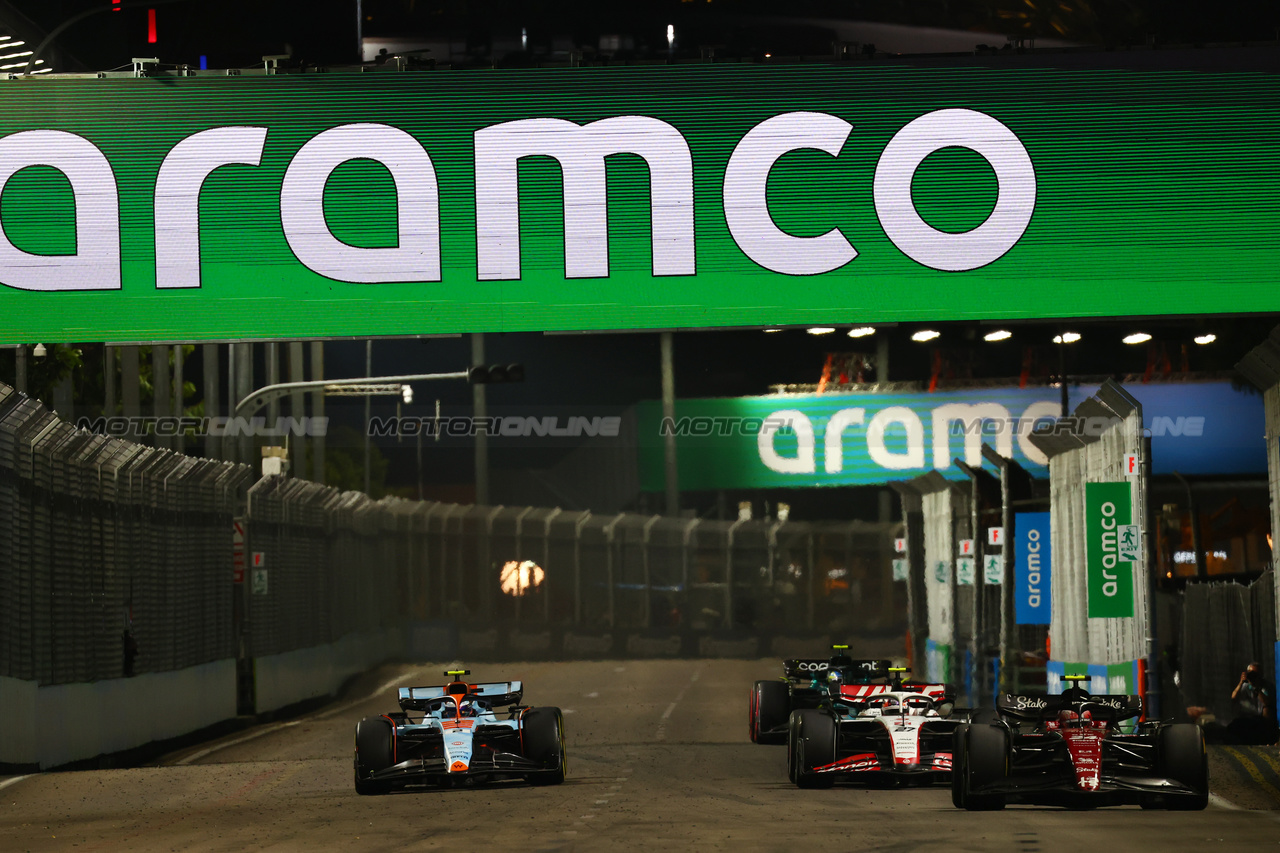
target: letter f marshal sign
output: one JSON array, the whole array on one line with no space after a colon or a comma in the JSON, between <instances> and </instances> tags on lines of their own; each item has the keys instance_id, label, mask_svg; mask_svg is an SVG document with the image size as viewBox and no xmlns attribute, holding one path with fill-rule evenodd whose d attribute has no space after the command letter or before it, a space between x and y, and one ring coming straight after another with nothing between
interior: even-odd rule
<instances>
[{"instance_id":1,"label":"letter f marshal sign","mask_svg":"<svg viewBox=\"0 0 1280 853\"><path fill-rule=\"evenodd\" d=\"M1086 519L1088 598L1088 617L1094 618L1130 617L1134 616L1134 596L1133 563L1123 560L1118 535L1121 528L1129 525L1132 517L1131 486L1128 482L1086 483Z\"/></svg>"}]
</instances>

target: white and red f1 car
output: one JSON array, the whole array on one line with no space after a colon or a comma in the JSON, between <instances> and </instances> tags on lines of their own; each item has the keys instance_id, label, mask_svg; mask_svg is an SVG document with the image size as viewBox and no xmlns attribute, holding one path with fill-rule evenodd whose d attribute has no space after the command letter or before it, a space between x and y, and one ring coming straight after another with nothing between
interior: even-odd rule
<instances>
[{"instance_id":1,"label":"white and red f1 car","mask_svg":"<svg viewBox=\"0 0 1280 853\"><path fill-rule=\"evenodd\" d=\"M795 711L789 720L788 745L789 779L802 788L829 787L838 779L871 783L926 785L949 780L952 768L952 745L955 729L969 719L967 714L956 714L945 684L887 684L842 685L830 703L816 709Z\"/></svg>"}]
</instances>

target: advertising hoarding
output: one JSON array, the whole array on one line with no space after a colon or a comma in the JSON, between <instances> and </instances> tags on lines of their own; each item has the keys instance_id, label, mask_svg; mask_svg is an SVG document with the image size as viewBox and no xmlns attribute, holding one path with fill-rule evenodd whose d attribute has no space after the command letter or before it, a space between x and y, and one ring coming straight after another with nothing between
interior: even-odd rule
<instances>
[{"instance_id":1,"label":"advertising hoarding","mask_svg":"<svg viewBox=\"0 0 1280 853\"><path fill-rule=\"evenodd\" d=\"M971 466L982 466L981 445L985 442L1038 477L1048 477L1047 459L1027 438L1034 425L1054 422L1062 408L1057 388L994 388L930 393L871 394L837 393L676 400L675 418L667 423L657 401L638 405L639 454L642 488L655 492L663 489L663 440L668 431L676 437L681 490L868 485L911 479L934 469L954 480L967 477L953 462L958 456ZM1259 473L1267 471L1261 396L1234 389L1229 382L1134 385L1125 387L1143 404L1144 425L1152 432L1153 473ZM1070 388L1071 408L1097 390L1097 385ZM1067 422L1063 428L1097 431L1103 424Z\"/></svg>"},{"instance_id":2,"label":"advertising hoarding","mask_svg":"<svg viewBox=\"0 0 1280 853\"><path fill-rule=\"evenodd\" d=\"M1280 266L1280 171L1271 130L1280 123L1277 74L962 64L750 66L738 64L395 73L0 80L0 343L281 338L513 331L716 327L947 318L974 319L1280 310L1271 272Z\"/></svg>"},{"instance_id":3,"label":"advertising hoarding","mask_svg":"<svg viewBox=\"0 0 1280 853\"><path fill-rule=\"evenodd\" d=\"M1094 618L1130 617L1134 615L1133 563L1122 560L1118 540L1119 528L1130 524L1132 515L1131 484L1127 482L1085 484L1085 517L1088 591L1088 617Z\"/></svg>"},{"instance_id":4,"label":"advertising hoarding","mask_svg":"<svg viewBox=\"0 0 1280 853\"><path fill-rule=\"evenodd\" d=\"M1049 625L1051 621L1052 585L1052 545L1050 531L1050 512L1015 513L1014 584L1016 624L1035 625Z\"/></svg>"}]
</instances>

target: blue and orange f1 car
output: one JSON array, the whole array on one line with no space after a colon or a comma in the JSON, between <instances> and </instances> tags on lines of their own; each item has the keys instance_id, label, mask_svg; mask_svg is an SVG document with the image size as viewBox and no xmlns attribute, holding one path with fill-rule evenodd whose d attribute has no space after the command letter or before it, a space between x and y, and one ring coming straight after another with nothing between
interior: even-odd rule
<instances>
[{"instance_id":1,"label":"blue and orange f1 car","mask_svg":"<svg viewBox=\"0 0 1280 853\"><path fill-rule=\"evenodd\" d=\"M560 708L522 706L523 682L466 683L467 670L449 670L444 673L455 680L441 686L399 688L400 711L360 720L355 731L354 776L356 791L361 794L377 794L414 785L438 786L469 785L496 779L523 779L538 785L560 784L565 779L565 739Z\"/></svg>"}]
</instances>

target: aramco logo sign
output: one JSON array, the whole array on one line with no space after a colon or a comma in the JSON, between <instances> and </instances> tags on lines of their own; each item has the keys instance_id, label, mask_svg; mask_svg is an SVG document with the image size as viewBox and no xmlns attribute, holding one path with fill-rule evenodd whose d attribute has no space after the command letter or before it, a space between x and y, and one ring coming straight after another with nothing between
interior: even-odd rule
<instances>
[{"instance_id":1,"label":"aramco logo sign","mask_svg":"<svg viewBox=\"0 0 1280 853\"><path fill-rule=\"evenodd\" d=\"M647 115L621 115L580 124L559 118L528 118L482 127L473 133L475 279L483 282L522 279L521 210L517 163L533 155L556 159L563 174L564 275L568 280L610 277L606 158L618 154L638 155L650 174L651 272L653 277L696 276L694 160L688 140L673 124ZM442 281L443 274L440 184L433 155L411 133L387 123L351 123L323 130L301 145L290 159L278 189L279 223L296 263L325 279L358 284ZM1036 174L1026 148L1010 129L989 114L952 107L924 114L902 127L885 146L876 165L872 187L875 211L886 236L902 253L924 267L947 272L970 271L995 262L1019 241L1031 221L1036 201ZM0 191L20 170L51 167L67 179L74 202L75 246L69 254L38 253L16 246L0 221L0 284L26 291L105 291L122 289L122 265L141 260L122 254L120 192L112 162L90 138L63 130L34 128L0 137ZM753 126L738 142L725 166L721 193L725 223L736 248L765 270L791 276L809 276L839 270L860 256L852 241L836 226L811 237L786 232L772 217L766 191L773 167L788 153L807 150L839 156L855 125L823 112L796 111L773 116ZM206 180L225 166L259 167L272 129L264 126L228 126L202 130L180 140L162 157L153 191L155 288L163 290L201 288L201 202ZM997 192L993 208L982 224L957 234L932 227L916 210L912 180L926 157L948 147L979 153L995 173ZM395 244L357 247L335 236L326 217L325 191L336 169L352 161L371 161L386 168L395 186Z\"/></svg>"}]
</instances>

